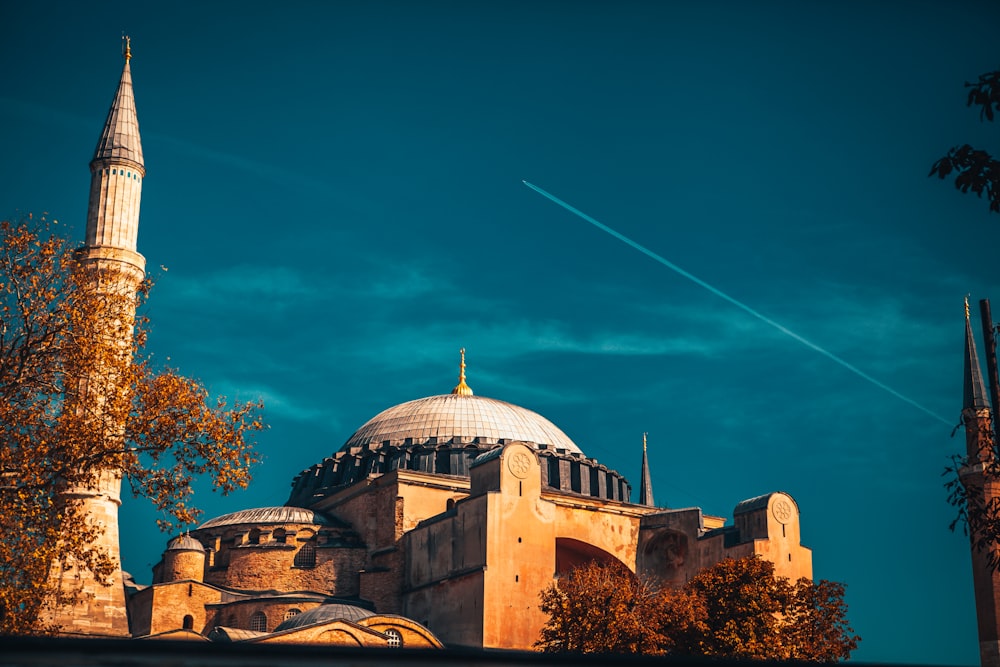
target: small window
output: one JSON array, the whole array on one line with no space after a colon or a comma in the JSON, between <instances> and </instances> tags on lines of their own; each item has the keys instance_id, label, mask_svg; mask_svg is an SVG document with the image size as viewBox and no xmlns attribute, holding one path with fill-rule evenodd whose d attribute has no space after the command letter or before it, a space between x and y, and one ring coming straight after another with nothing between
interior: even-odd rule
<instances>
[{"instance_id":1,"label":"small window","mask_svg":"<svg viewBox=\"0 0 1000 667\"><path fill-rule=\"evenodd\" d=\"M260 544L260 539L261 531L255 528L251 530L249 534L248 539L249 544Z\"/></svg>"},{"instance_id":2,"label":"small window","mask_svg":"<svg viewBox=\"0 0 1000 667\"><path fill-rule=\"evenodd\" d=\"M192 615L185 615L183 619L183 626L182 624L183 629L189 630L193 629L193 624L194 620Z\"/></svg>"},{"instance_id":3,"label":"small window","mask_svg":"<svg viewBox=\"0 0 1000 667\"><path fill-rule=\"evenodd\" d=\"M296 567L307 568L311 568L316 566L316 549L314 544L310 543L305 543L294 557L293 565Z\"/></svg>"},{"instance_id":4,"label":"small window","mask_svg":"<svg viewBox=\"0 0 1000 667\"><path fill-rule=\"evenodd\" d=\"M130 178L131 178L131 172L126 172L126 176Z\"/></svg>"},{"instance_id":5,"label":"small window","mask_svg":"<svg viewBox=\"0 0 1000 667\"><path fill-rule=\"evenodd\" d=\"M249 630L259 632L267 632L267 619L265 613L259 610L250 617L249 626Z\"/></svg>"},{"instance_id":6,"label":"small window","mask_svg":"<svg viewBox=\"0 0 1000 667\"><path fill-rule=\"evenodd\" d=\"M272 531L272 540L277 543L286 543L286 530L279 528Z\"/></svg>"},{"instance_id":7,"label":"small window","mask_svg":"<svg viewBox=\"0 0 1000 667\"><path fill-rule=\"evenodd\" d=\"M387 646L390 648L401 648L403 645L402 635L395 629L387 629L384 634L387 636Z\"/></svg>"},{"instance_id":8,"label":"small window","mask_svg":"<svg viewBox=\"0 0 1000 667\"><path fill-rule=\"evenodd\" d=\"M117 169L112 169L111 171L112 175L117 175Z\"/></svg>"},{"instance_id":9,"label":"small window","mask_svg":"<svg viewBox=\"0 0 1000 667\"><path fill-rule=\"evenodd\" d=\"M284 619L285 621L301 613L301 610L297 608L291 608L285 612Z\"/></svg>"}]
</instances>

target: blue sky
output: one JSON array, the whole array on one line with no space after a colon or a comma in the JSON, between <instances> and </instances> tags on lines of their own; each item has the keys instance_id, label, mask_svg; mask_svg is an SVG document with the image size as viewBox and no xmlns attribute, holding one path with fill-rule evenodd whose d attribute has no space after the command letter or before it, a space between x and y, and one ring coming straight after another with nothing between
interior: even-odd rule
<instances>
[{"instance_id":1,"label":"blue sky","mask_svg":"<svg viewBox=\"0 0 1000 667\"><path fill-rule=\"evenodd\" d=\"M728 517L739 500L780 488L797 498L817 577L846 582L851 621L863 638L855 659L880 662L978 664L968 542L947 529L951 516L939 473L963 442L951 429L547 201L520 182L538 185L939 414L956 423L961 402L962 296L1000 298L995 259L1000 223L983 202L926 177L931 163L953 145L966 142L1000 151L999 130L965 107L963 82L1000 65L996 50L1000 5L993 3L506 2L163 3L2 5L0 212L49 211L83 238L90 159L120 72L121 30L133 35L133 77L146 163L139 245L158 281L149 304L151 352L228 397L264 398L270 429L259 438L264 460L249 491L225 498L198 491L206 516L284 502L295 474L335 451L365 420L394 403L449 391L456 382L459 347L467 348L469 383L476 392L531 408L555 422L588 454L638 482L642 432L647 431L657 501ZM145 583L166 541L143 502L128 500L122 509L124 567Z\"/></svg>"}]
</instances>

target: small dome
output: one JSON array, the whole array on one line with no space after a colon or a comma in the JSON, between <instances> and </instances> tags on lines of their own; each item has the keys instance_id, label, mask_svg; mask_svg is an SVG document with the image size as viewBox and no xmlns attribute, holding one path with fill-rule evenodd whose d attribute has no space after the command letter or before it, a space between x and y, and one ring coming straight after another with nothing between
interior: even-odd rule
<instances>
[{"instance_id":1,"label":"small dome","mask_svg":"<svg viewBox=\"0 0 1000 667\"><path fill-rule=\"evenodd\" d=\"M425 444L431 438L436 438L438 443L466 443L478 440L479 444L495 444L503 442L522 441L566 450L572 453L582 453L579 447L561 430L546 418L528 409L496 399L459 393L433 396L402 403L381 412L358 429L339 450L347 452L354 447L369 448L388 441L391 445L399 447L407 446L407 439L412 445Z\"/></svg>"},{"instance_id":2,"label":"small dome","mask_svg":"<svg viewBox=\"0 0 1000 667\"><path fill-rule=\"evenodd\" d=\"M288 618L278 625L274 632L278 632L295 628L303 627L323 622L337 620L345 620L354 622L376 615L372 611L353 605L342 603L333 603L324 605Z\"/></svg>"},{"instance_id":3,"label":"small dome","mask_svg":"<svg viewBox=\"0 0 1000 667\"><path fill-rule=\"evenodd\" d=\"M321 514L304 508L285 506L242 510L214 518L202 524L199 529L213 528L230 525L245 524L283 524L287 523L312 524L327 526L332 525L330 520Z\"/></svg>"},{"instance_id":4,"label":"small dome","mask_svg":"<svg viewBox=\"0 0 1000 667\"><path fill-rule=\"evenodd\" d=\"M168 544L167 551L183 551L185 550L201 552L205 551L204 547L199 541L188 534L184 534L172 539Z\"/></svg>"}]
</instances>

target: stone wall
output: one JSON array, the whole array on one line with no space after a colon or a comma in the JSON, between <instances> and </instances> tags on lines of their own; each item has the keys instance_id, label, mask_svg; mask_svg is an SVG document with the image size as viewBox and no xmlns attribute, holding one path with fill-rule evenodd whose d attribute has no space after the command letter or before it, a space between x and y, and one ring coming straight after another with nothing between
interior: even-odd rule
<instances>
[{"instance_id":1,"label":"stone wall","mask_svg":"<svg viewBox=\"0 0 1000 667\"><path fill-rule=\"evenodd\" d=\"M245 590L320 591L342 597L350 597L359 594L359 573L365 565L367 551L365 545L355 531L343 524L324 526L314 524L238 525L193 531L191 535L202 542L209 551L204 580L213 585Z\"/></svg>"}]
</instances>

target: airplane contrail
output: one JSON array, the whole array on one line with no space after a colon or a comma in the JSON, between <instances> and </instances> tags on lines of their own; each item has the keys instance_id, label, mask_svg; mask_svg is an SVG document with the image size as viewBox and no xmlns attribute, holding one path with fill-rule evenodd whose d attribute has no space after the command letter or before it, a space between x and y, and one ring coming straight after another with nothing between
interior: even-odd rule
<instances>
[{"instance_id":1,"label":"airplane contrail","mask_svg":"<svg viewBox=\"0 0 1000 667\"><path fill-rule=\"evenodd\" d=\"M692 274L649 249L645 247L526 180L521 180L525 185L565 209L663 265L788 336L831 360L890 394L949 426L954 426L950 421L869 375L850 363L789 329Z\"/></svg>"}]
</instances>

